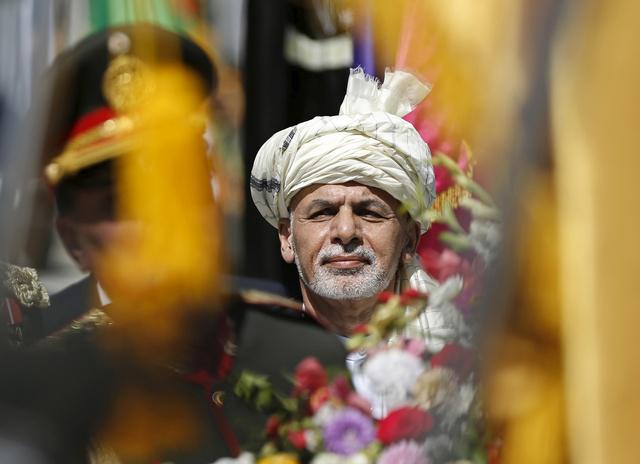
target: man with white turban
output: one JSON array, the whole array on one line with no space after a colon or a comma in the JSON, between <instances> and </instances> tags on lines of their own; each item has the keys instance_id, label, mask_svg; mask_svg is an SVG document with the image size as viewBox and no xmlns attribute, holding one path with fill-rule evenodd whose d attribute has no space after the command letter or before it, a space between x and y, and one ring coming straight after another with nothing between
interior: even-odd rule
<instances>
[{"instance_id":1,"label":"man with white turban","mask_svg":"<svg viewBox=\"0 0 640 464\"><path fill-rule=\"evenodd\" d=\"M297 263L305 311L339 334L348 335L357 325L368 321L374 309L377 295L383 291L401 291L408 286L427 293L437 285L422 268L415 251L419 237L429 226L425 213L435 198L435 181L429 148L411 124L403 119L429 92L430 88L411 74L403 71L387 72L382 85L359 69L351 70L346 94L338 116L317 117L276 133L259 150L254 163L250 181L252 198L261 215L278 230L283 258L290 263ZM416 322L426 339L434 325L444 328L442 318L432 319L427 312ZM400 213L402 205L409 214Z\"/></svg>"}]
</instances>

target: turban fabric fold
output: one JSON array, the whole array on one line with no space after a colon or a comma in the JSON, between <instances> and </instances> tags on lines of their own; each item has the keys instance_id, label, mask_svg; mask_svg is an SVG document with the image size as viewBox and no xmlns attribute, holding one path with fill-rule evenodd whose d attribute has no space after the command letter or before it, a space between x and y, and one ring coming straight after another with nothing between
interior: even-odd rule
<instances>
[{"instance_id":1,"label":"turban fabric fold","mask_svg":"<svg viewBox=\"0 0 640 464\"><path fill-rule=\"evenodd\" d=\"M365 75L361 69L351 70L347 92L338 116L320 116L281 131L272 136L260 149L255 159L250 180L252 198L261 215L276 228L279 219L288 217L288 205L299 190L314 184L340 184L352 181L384 190L409 208L409 212L425 232L429 225L423 214L435 198L434 177L429 148L411 124L403 119L429 92L429 88L412 75L403 71L387 72L384 83L379 87L377 82Z\"/></svg>"}]
</instances>

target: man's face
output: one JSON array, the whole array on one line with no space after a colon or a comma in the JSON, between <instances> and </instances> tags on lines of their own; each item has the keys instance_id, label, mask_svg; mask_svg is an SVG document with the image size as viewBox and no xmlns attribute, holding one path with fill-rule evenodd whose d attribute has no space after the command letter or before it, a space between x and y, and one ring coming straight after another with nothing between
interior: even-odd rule
<instances>
[{"instance_id":1,"label":"man's face","mask_svg":"<svg viewBox=\"0 0 640 464\"><path fill-rule=\"evenodd\" d=\"M301 190L291 202L292 221L281 221L280 236L283 258L288 262L295 262L301 278L308 290L324 298L354 300L369 298L384 290L391 288L401 259L407 259L412 256L419 232L414 223L397 215L399 202L382 190L352 182L338 185L314 185Z\"/></svg>"},{"instance_id":2,"label":"man's face","mask_svg":"<svg viewBox=\"0 0 640 464\"><path fill-rule=\"evenodd\" d=\"M57 227L61 237L67 249L82 270L94 273L98 270L100 261L105 251L131 233L132 223L117 220L114 211L114 203L113 186L100 186L102 187L86 188L79 193L73 196L72 204L69 210L57 218Z\"/></svg>"}]
</instances>

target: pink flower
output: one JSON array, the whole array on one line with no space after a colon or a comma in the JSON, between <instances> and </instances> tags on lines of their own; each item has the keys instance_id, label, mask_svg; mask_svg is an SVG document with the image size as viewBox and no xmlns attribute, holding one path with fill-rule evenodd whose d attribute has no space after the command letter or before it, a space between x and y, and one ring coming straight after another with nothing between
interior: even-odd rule
<instances>
[{"instance_id":1,"label":"pink flower","mask_svg":"<svg viewBox=\"0 0 640 464\"><path fill-rule=\"evenodd\" d=\"M425 448L412 441L402 441L391 446L383 451L379 457L377 463L380 464L396 464L400 463L405 464L430 464L430 460L427 458Z\"/></svg>"},{"instance_id":2,"label":"pink flower","mask_svg":"<svg viewBox=\"0 0 640 464\"><path fill-rule=\"evenodd\" d=\"M371 409L371 405L366 399L354 392L351 392L348 397L346 401L347 406L351 407L360 411L368 415L370 414Z\"/></svg>"},{"instance_id":3,"label":"pink flower","mask_svg":"<svg viewBox=\"0 0 640 464\"><path fill-rule=\"evenodd\" d=\"M422 357L422 356L426 350L426 346L423 340L419 339L412 338L405 341L404 349L410 353L418 357Z\"/></svg>"},{"instance_id":4,"label":"pink flower","mask_svg":"<svg viewBox=\"0 0 640 464\"><path fill-rule=\"evenodd\" d=\"M458 274L464 277L471 274L471 264L452 250L446 249L441 252L431 249L425 249L420 252L423 265L428 273L441 283L453 275Z\"/></svg>"}]
</instances>

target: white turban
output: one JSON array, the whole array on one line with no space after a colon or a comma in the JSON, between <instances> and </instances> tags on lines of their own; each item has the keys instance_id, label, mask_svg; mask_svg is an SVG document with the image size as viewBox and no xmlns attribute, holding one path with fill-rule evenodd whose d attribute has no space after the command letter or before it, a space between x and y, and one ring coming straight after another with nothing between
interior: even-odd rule
<instances>
[{"instance_id":1,"label":"white turban","mask_svg":"<svg viewBox=\"0 0 640 464\"><path fill-rule=\"evenodd\" d=\"M435 181L429 148L411 124L403 119L429 92L430 88L411 74L403 71L387 72L382 85L359 69L351 70L345 97L338 116L321 116L275 133L261 148L255 158L250 180L252 198L261 215L277 229L279 219L289 217L288 206L298 191L313 184L340 184L352 181L384 190L409 208L409 214L420 223L423 233L429 225L423 214L435 198Z\"/></svg>"}]
</instances>

